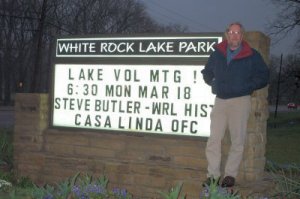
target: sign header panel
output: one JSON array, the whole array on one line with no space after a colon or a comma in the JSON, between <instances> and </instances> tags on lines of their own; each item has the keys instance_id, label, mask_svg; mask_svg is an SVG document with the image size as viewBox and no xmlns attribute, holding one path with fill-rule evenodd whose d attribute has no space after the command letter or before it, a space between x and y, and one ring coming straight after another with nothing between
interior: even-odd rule
<instances>
[{"instance_id":1,"label":"sign header panel","mask_svg":"<svg viewBox=\"0 0 300 199\"><path fill-rule=\"evenodd\" d=\"M214 45L222 41L222 36L191 36L189 37L137 37L91 38L67 38L57 39L56 50L56 57L131 57L208 57L210 53L214 51Z\"/></svg>"}]
</instances>

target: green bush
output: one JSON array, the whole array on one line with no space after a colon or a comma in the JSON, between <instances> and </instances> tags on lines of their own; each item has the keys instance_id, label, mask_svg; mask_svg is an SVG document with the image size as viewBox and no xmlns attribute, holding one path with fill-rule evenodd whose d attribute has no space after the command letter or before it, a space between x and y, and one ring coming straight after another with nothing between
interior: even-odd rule
<instances>
[{"instance_id":1,"label":"green bush","mask_svg":"<svg viewBox=\"0 0 300 199\"><path fill-rule=\"evenodd\" d=\"M180 191L181 193L182 183L181 183L179 184L174 188L170 188L172 189L167 193L166 193L159 191L160 195L165 199L179 199ZM182 196L181 199L185 199L185 196Z\"/></svg>"},{"instance_id":2,"label":"green bush","mask_svg":"<svg viewBox=\"0 0 300 199\"><path fill-rule=\"evenodd\" d=\"M0 166L7 166L9 170L10 168L11 170L13 163L13 145L12 143L13 133L11 130L7 129L1 129L0 132Z\"/></svg>"}]
</instances>

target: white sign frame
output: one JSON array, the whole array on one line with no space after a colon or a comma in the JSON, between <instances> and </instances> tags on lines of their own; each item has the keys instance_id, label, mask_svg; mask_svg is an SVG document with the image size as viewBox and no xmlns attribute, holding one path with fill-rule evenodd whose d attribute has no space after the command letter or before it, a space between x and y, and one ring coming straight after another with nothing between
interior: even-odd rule
<instances>
[{"instance_id":1,"label":"white sign frame","mask_svg":"<svg viewBox=\"0 0 300 199\"><path fill-rule=\"evenodd\" d=\"M201 72L203 65L185 65L163 64L159 65L139 64L62 64L54 64L54 73L52 126L57 127L64 127L131 132L140 133L151 133L167 135L177 135L207 137L209 136L210 114L214 101L215 96L211 92L211 88L204 83Z\"/></svg>"}]
</instances>

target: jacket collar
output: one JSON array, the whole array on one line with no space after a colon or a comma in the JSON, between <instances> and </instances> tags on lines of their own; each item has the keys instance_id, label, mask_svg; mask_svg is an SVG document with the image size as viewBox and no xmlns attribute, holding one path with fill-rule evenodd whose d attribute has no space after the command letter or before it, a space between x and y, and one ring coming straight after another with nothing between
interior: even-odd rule
<instances>
[{"instance_id":1,"label":"jacket collar","mask_svg":"<svg viewBox=\"0 0 300 199\"><path fill-rule=\"evenodd\" d=\"M239 59L247 57L253 54L253 51L249 44L245 41L243 40L241 44L242 46L241 50L240 51L233 59ZM222 41L221 43L217 44L216 49L219 50L226 58L227 52L227 48L228 44L227 40Z\"/></svg>"}]
</instances>

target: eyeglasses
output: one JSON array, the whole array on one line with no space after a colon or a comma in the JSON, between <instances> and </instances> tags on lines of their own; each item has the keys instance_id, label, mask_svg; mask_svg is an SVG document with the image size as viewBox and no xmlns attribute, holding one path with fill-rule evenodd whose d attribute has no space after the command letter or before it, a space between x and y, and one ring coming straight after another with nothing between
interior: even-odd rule
<instances>
[{"instance_id":1,"label":"eyeglasses","mask_svg":"<svg viewBox=\"0 0 300 199\"><path fill-rule=\"evenodd\" d=\"M239 31L233 31L231 30L227 32L229 35L240 35L242 33Z\"/></svg>"}]
</instances>

